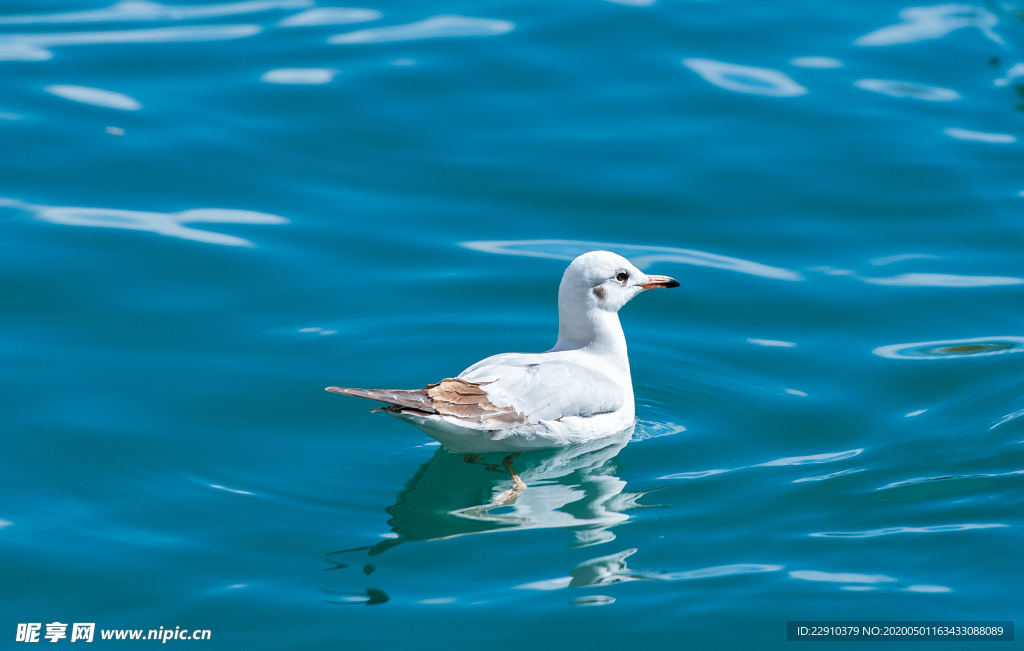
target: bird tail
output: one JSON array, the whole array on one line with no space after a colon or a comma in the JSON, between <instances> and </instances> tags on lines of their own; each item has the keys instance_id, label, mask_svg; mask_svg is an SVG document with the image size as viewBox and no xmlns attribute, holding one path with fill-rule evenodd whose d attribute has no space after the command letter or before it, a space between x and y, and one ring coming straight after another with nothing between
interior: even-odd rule
<instances>
[{"instance_id":1,"label":"bird tail","mask_svg":"<svg viewBox=\"0 0 1024 651\"><path fill-rule=\"evenodd\" d=\"M428 413L437 413L433 406L433 401L427 391L430 387L417 390L382 390L336 387L326 387L326 391L352 396L388 403L394 405Z\"/></svg>"}]
</instances>

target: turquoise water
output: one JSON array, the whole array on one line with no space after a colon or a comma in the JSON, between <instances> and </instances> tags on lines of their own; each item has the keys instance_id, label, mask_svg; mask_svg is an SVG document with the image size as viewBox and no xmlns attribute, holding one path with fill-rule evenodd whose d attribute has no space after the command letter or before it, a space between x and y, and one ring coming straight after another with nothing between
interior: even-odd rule
<instances>
[{"instance_id":1,"label":"turquoise water","mask_svg":"<svg viewBox=\"0 0 1024 651\"><path fill-rule=\"evenodd\" d=\"M1020 612L1024 438L1022 270L1024 33L1019 4L938 5L915 11L896 1L851 4L651 1L381 3L356 12L286 0L184 6L7 0L0 19L0 307L2 632L11 637L22 622L91 622L104 629L209 629L206 649L451 648L452 644L544 648L784 648L787 620L1014 620ZM417 389L497 352L546 350L556 339L556 287L569 258L593 248L615 249L650 272L675 276L682 288L643 295L622 310L640 419L634 434L603 448L530 453L515 461L530 487L511 505L495 501L511 480L442 450L419 430L369 409L373 404L324 392L327 385Z\"/></svg>"}]
</instances>

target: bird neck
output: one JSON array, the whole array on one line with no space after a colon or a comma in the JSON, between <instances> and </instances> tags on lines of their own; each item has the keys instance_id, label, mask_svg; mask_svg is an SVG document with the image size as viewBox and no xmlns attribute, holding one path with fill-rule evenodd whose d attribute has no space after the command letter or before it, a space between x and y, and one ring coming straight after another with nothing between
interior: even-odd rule
<instances>
[{"instance_id":1,"label":"bird neck","mask_svg":"<svg viewBox=\"0 0 1024 651\"><path fill-rule=\"evenodd\" d=\"M551 351L583 350L599 356L608 361L629 376L629 365L626 341L617 313L594 307L581 310L576 306L567 305L559 301L559 330L557 342Z\"/></svg>"}]
</instances>

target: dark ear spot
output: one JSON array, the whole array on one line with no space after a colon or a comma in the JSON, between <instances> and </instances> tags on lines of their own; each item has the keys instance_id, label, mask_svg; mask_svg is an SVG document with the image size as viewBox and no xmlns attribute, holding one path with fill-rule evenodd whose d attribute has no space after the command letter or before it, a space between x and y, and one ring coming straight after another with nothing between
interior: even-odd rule
<instances>
[{"instance_id":1,"label":"dark ear spot","mask_svg":"<svg viewBox=\"0 0 1024 651\"><path fill-rule=\"evenodd\" d=\"M603 287L598 286L593 288L593 294L600 300L605 300L605 292Z\"/></svg>"}]
</instances>

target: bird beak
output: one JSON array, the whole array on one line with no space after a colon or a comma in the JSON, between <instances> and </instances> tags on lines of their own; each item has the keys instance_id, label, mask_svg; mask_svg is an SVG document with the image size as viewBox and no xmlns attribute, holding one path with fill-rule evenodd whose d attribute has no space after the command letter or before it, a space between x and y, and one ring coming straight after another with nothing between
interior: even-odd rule
<instances>
[{"instance_id":1,"label":"bird beak","mask_svg":"<svg viewBox=\"0 0 1024 651\"><path fill-rule=\"evenodd\" d=\"M639 284L642 289L663 288L672 288L680 286L680 283L671 277L658 275L647 275L647 282Z\"/></svg>"}]
</instances>

